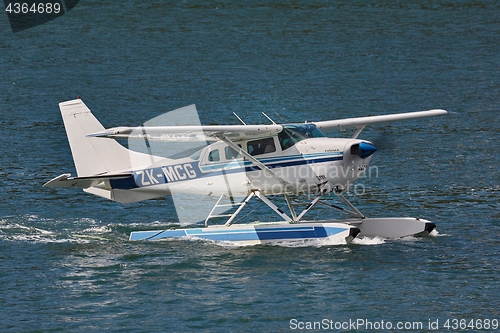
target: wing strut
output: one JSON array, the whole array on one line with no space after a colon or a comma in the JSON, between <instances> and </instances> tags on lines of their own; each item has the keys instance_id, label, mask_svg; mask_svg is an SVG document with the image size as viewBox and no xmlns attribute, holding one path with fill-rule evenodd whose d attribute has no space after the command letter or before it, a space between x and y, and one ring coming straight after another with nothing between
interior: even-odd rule
<instances>
[{"instance_id":1,"label":"wing strut","mask_svg":"<svg viewBox=\"0 0 500 333\"><path fill-rule=\"evenodd\" d=\"M345 204L349 206L352 210L351 214L352 214L357 217L364 219L365 217L359 210L354 207L354 205L345 198L341 192L337 193L335 190L334 192Z\"/></svg>"},{"instance_id":2,"label":"wing strut","mask_svg":"<svg viewBox=\"0 0 500 333\"><path fill-rule=\"evenodd\" d=\"M317 202L329 207L336 209L349 214L355 217L363 219L366 217L357 209L340 193L334 193L345 203L353 210L346 209L342 207L337 206L325 201L321 200L317 200Z\"/></svg>"},{"instance_id":3,"label":"wing strut","mask_svg":"<svg viewBox=\"0 0 500 333\"><path fill-rule=\"evenodd\" d=\"M287 222L292 222L292 219L278 207L273 203L266 197L263 195L262 195L260 191L255 191L255 195L265 203L275 212Z\"/></svg>"},{"instance_id":4,"label":"wing strut","mask_svg":"<svg viewBox=\"0 0 500 333\"><path fill-rule=\"evenodd\" d=\"M293 221L297 221L297 217L294 207L293 209L293 204L288 194L284 194L284 196L291 214L292 215L292 219Z\"/></svg>"},{"instance_id":5,"label":"wing strut","mask_svg":"<svg viewBox=\"0 0 500 333\"><path fill-rule=\"evenodd\" d=\"M248 160L252 162L256 166L266 173L269 176L275 179L282 185L287 188L294 191L295 187L291 182L286 181L280 177L269 168L259 161L254 157L249 154L236 144L226 137L220 139L225 142L231 148L238 152Z\"/></svg>"},{"instance_id":6,"label":"wing strut","mask_svg":"<svg viewBox=\"0 0 500 333\"><path fill-rule=\"evenodd\" d=\"M362 131L366 126L367 125L360 125L362 126L357 126L356 129L355 133L352 136L353 139L356 139Z\"/></svg>"},{"instance_id":7,"label":"wing strut","mask_svg":"<svg viewBox=\"0 0 500 333\"><path fill-rule=\"evenodd\" d=\"M257 190L253 190L242 203L234 204L222 204L220 203L224 196L223 194L217 202L208 216L205 221L205 226L208 226L208 220L212 218L223 217L230 217L224 224L228 227L232 225L234 220L241 211L253 197L257 197L282 218L285 222L292 223L300 223L304 215L318 203L325 205L350 214L355 217L361 219L365 219L365 216L358 210L340 193L334 193L346 204L353 210L346 209L321 200L323 196L320 192L312 201L308 203L301 213L297 216L295 211L292 205L301 205L307 203L293 203L287 194L284 195L292 216L291 218L262 193ZM233 213L227 214L213 214L217 207L227 207L229 206L239 206Z\"/></svg>"},{"instance_id":8,"label":"wing strut","mask_svg":"<svg viewBox=\"0 0 500 333\"><path fill-rule=\"evenodd\" d=\"M243 201L237 209L231 216L227 221L225 224L226 226L230 226L232 223L234 219L255 194L254 192L251 192L249 196Z\"/></svg>"}]
</instances>

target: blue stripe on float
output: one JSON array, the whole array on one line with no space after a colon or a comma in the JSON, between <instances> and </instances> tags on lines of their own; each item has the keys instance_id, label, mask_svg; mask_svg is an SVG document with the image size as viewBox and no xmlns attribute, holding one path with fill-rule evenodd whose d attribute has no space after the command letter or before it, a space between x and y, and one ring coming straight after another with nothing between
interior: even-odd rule
<instances>
[{"instance_id":1,"label":"blue stripe on float","mask_svg":"<svg viewBox=\"0 0 500 333\"><path fill-rule=\"evenodd\" d=\"M177 230L162 230L144 231L140 231L132 232L130 236L130 240L153 240L165 238L176 237L181 237L186 236L186 234L185 230L181 229Z\"/></svg>"},{"instance_id":2,"label":"blue stripe on float","mask_svg":"<svg viewBox=\"0 0 500 333\"><path fill-rule=\"evenodd\" d=\"M299 228L284 228L281 230L266 230L265 228L257 229L257 234L260 240L275 240L288 239L311 238L322 238L327 237L326 230L322 227L312 227L308 228L301 228L297 230Z\"/></svg>"},{"instance_id":3,"label":"blue stripe on float","mask_svg":"<svg viewBox=\"0 0 500 333\"><path fill-rule=\"evenodd\" d=\"M195 237L212 240L225 241L240 241L255 240L259 240L256 232L254 228L248 229L238 229L232 230L228 228L228 230L213 230L201 229L187 229L186 232L189 236Z\"/></svg>"},{"instance_id":4,"label":"blue stripe on float","mask_svg":"<svg viewBox=\"0 0 500 333\"><path fill-rule=\"evenodd\" d=\"M325 227L325 230L328 236L334 235L342 232L349 229L351 228L341 228L329 227Z\"/></svg>"},{"instance_id":5,"label":"blue stripe on float","mask_svg":"<svg viewBox=\"0 0 500 333\"><path fill-rule=\"evenodd\" d=\"M316 227L302 228L284 228L281 230L266 230L265 228L257 229L257 234L261 240L277 240L284 239L317 238L323 238L342 232L347 229L339 228L333 228L329 227L315 226Z\"/></svg>"},{"instance_id":6,"label":"blue stripe on float","mask_svg":"<svg viewBox=\"0 0 500 333\"><path fill-rule=\"evenodd\" d=\"M217 241L234 241L267 240L305 239L324 238L344 231L348 228L341 228L317 226L302 226L298 227L259 227L244 229L210 230L202 228L153 231L140 231L131 233L130 240L155 240L164 238L183 237L187 236L191 237L195 237Z\"/></svg>"}]
</instances>

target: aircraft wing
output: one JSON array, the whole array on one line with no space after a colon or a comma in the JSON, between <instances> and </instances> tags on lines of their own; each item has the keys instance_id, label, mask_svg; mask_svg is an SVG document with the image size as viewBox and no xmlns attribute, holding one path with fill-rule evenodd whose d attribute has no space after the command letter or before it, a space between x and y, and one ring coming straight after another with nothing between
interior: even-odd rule
<instances>
[{"instance_id":1,"label":"aircraft wing","mask_svg":"<svg viewBox=\"0 0 500 333\"><path fill-rule=\"evenodd\" d=\"M83 188L83 189L98 185L100 183L106 180L115 179L124 179L132 176L132 173L126 173L109 175L100 175L85 177L71 177L70 178L71 174L67 173L54 178L43 185L45 187L50 187L73 188Z\"/></svg>"},{"instance_id":2,"label":"aircraft wing","mask_svg":"<svg viewBox=\"0 0 500 333\"><path fill-rule=\"evenodd\" d=\"M337 129L341 130L349 128L355 128L359 130L363 128L369 124L378 124L391 122L396 121L414 119L420 118L437 116L447 114L447 111L439 109L435 109L433 110L423 111L404 113L384 115L372 116L334 120L315 122L311 122L314 124L321 130L326 130Z\"/></svg>"},{"instance_id":3,"label":"aircraft wing","mask_svg":"<svg viewBox=\"0 0 500 333\"><path fill-rule=\"evenodd\" d=\"M226 138L232 141L246 140L272 136L282 131L283 125L273 124L271 125L218 125L196 126L150 126L128 127L117 127L106 129L104 131L88 134L87 137L111 138L116 139L124 138L127 139L145 139L151 141L180 142L190 142L194 141L203 142L217 141ZM434 110L384 115L383 115L313 122L319 129L326 130L337 129L342 130L350 128L354 128L358 130L356 137L367 124L378 124L396 121L413 119L443 115L448 111L437 109Z\"/></svg>"},{"instance_id":4,"label":"aircraft wing","mask_svg":"<svg viewBox=\"0 0 500 333\"><path fill-rule=\"evenodd\" d=\"M259 138L274 135L282 131L283 127L280 125L210 125L206 126L160 126L126 127L118 127L107 129L101 132L93 133L86 136L90 137L113 138L113 139L126 138L146 139L153 141L181 142L192 141L216 141L225 137L233 141L246 140L254 138Z\"/></svg>"}]
</instances>

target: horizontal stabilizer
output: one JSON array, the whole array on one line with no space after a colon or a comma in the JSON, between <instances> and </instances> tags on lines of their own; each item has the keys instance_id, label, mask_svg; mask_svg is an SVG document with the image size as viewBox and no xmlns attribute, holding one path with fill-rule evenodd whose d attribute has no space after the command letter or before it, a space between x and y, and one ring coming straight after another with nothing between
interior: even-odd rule
<instances>
[{"instance_id":1,"label":"horizontal stabilizer","mask_svg":"<svg viewBox=\"0 0 500 333\"><path fill-rule=\"evenodd\" d=\"M95 186L104 181L114 179L124 179L133 176L129 173L111 174L90 176L86 177L71 177L70 178L71 174L67 173L54 178L43 185L45 187L50 187L73 188L80 188L84 189Z\"/></svg>"}]
</instances>

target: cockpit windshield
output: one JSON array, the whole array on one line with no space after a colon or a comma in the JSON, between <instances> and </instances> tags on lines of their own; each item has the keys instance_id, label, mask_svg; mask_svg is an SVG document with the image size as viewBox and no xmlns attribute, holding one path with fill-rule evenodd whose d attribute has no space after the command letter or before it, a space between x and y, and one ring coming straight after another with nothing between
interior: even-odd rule
<instances>
[{"instance_id":1,"label":"cockpit windshield","mask_svg":"<svg viewBox=\"0 0 500 333\"><path fill-rule=\"evenodd\" d=\"M313 124L309 124L304 124L283 125L283 129L278 135L279 140L282 150L285 150L291 147L298 142L307 139L312 138L327 137Z\"/></svg>"}]
</instances>

